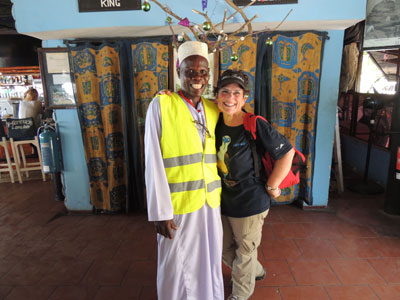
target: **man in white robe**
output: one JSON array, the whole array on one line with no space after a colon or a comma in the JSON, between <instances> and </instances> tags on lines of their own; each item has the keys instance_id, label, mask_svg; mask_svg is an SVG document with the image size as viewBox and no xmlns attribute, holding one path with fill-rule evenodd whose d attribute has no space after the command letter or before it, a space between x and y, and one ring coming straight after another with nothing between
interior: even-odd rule
<instances>
[{"instance_id":1,"label":"man in white robe","mask_svg":"<svg viewBox=\"0 0 400 300\"><path fill-rule=\"evenodd\" d=\"M160 103L159 97L155 97L149 106L146 118L144 143L145 149L145 174L149 221L154 221L157 233L158 251L157 290L159 300L224 300L224 291L221 262L222 256L222 227L220 215L220 207L214 208L210 207L206 201L201 208L193 212L185 214L174 214L174 210L171 200L171 194L164 166L161 145L162 127ZM209 78L208 71L205 75L203 70L193 67L185 72L178 70L182 87L181 97L193 117L193 121L199 124L206 124L204 105L199 96L204 90ZM199 42L186 42L178 50L178 57L181 67L191 63L206 59L208 68L208 51L204 51L204 45L200 47L195 43L204 44ZM201 139L204 149L205 135L209 133L202 127L198 126L198 136L193 136L193 139ZM193 84L189 78L203 76L206 80L205 84ZM183 144L191 141L182 141Z\"/></svg>"}]
</instances>

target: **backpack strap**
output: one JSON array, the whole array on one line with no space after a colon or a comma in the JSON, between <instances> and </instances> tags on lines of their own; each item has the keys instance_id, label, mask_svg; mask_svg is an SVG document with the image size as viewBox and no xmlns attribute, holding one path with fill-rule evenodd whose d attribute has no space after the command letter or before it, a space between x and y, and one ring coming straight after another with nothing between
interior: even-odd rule
<instances>
[{"instance_id":1,"label":"backpack strap","mask_svg":"<svg viewBox=\"0 0 400 300\"><path fill-rule=\"evenodd\" d=\"M256 121L259 116L257 116L251 113L246 113L246 114L244 118L244 126L245 130L249 132L254 140L256 140L257 136L256 135Z\"/></svg>"},{"instance_id":2,"label":"backpack strap","mask_svg":"<svg viewBox=\"0 0 400 300\"><path fill-rule=\"evenodd\" d=\"M256 121L257 117L253 114L247 112L244 118L244 123L245 134L249 142L251 149L253 158L254 168L255 173L256 177L260 177L260 170L258 161L259 161L257 153L255 140L256 138Z\"/></svg>"},{"instance_id":3,"label":"backpack strap","mask_svg":"<svg viewBox=\"0 0 400 300\"><path fill-rule=\"evenodd\" d=\"M260 170L258 160L259 160L258 157L257 153L255 140L253 138L250 132L246 130L245 133L246 136L249 142L251 148L253 159L254 169L256 177L260 177Z\"/></svg>"}]
</instances>

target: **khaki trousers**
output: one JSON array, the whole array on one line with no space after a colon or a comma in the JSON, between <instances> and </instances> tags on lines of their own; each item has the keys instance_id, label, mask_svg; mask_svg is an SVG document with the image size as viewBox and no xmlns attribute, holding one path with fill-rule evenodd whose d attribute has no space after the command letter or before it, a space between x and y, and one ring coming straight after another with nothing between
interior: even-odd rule
<instances>
[{"instance_id":1,"label":"khaki trousers","mask_svg":"<svg viewBox=\"0 0 400 300\"><path fill-rule=\"evenodd\" d=\"M233 295L247 299L253 294L255 285L255 278L264 274L263 267L257 259L257 249L260 245L264 220L267 215L269 210L253 216L241 218L237 218L222 216L223 234L223 262L231 268L233 285L232 290Z\"/></svg>"}]
</instances>

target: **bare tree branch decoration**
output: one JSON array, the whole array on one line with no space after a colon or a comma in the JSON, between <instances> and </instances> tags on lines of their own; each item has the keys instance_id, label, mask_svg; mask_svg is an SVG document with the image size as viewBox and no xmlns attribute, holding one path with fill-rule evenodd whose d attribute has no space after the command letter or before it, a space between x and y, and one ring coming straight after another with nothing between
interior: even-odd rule
<instances>
[{"instance_id":1,"label":"bare tree branch decoration","mask_svg":"<svg viewBox=\"0 0 400 300\"><path fill-rule=\"evenodd\" d=\"M253 31L251 22L258 17L256 13L250 20L246 15L243 10L256 2L256 0L252 0L249 4L241 8L237 6L230 0L225 0L226 3L236 11L227 18L227 10L225 9L222 22L214 24L208 15L205 13L192 9L192 11L204 17L206 21L201 25L189 23L187 27L192 33L196 40L204 42L208 44L209 53L215 52L234 45L239 41L252 36L260 32L275 32L287 18L292 10L290 10L283 20L272 30L269 29L252 33ZM224 29L227 22L232 19L236 14L240 14L245 22L238 29L231 33L227 34ZM171 16L180 22L185 20L174 13L173 13L169 7L163 5L156 0L148 0L155 3L164 11ZM173 35L173 43L176 48L184 41L177 39L171 25L173 19L169 18L168 20L168 24ZM191 40L186 33L181 33L181 36L186 40ZM246 31L243 30L247 27Z\"/></svg>"}]
</instances>

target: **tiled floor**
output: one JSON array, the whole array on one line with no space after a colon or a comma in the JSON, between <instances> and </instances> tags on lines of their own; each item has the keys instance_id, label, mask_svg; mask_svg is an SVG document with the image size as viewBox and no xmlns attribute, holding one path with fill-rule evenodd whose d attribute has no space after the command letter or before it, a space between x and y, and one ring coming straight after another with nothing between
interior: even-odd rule
<instances>
[{"instance_id":1,"label":"tiled floor","mask_svg":"<svg viewBox=\"0 0 400 300\"><path fill-rule=\"evenodd\" d=\"M135 299L146 300L156 299L155 283L156 273L156 238L152 225L147 222L145 214L118 215L66 215L63 204L52 199L52 181L44 182L34 180L20 184L0 183L0 299L15 300L25 299L78 300L82 299L115 300ZM294 206L273 206L264 226L262 243L259 252L260 259L267 269L269 275L257 284L252 300L367 300L371 299L391 300L400 299L400 216L389 216L382 211L383 197L361 196L348 191L342 196L331 195L328 209L324 211L304 211ZM226 295L230 293L229 280L229 269L223 267L226 284Z\"/></svg>"}]
</instances>

